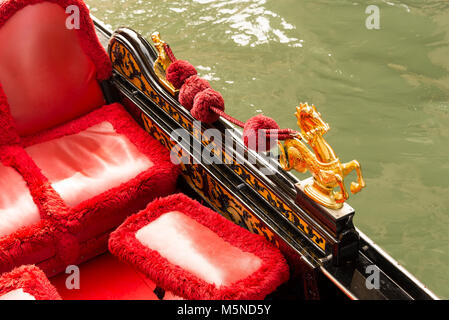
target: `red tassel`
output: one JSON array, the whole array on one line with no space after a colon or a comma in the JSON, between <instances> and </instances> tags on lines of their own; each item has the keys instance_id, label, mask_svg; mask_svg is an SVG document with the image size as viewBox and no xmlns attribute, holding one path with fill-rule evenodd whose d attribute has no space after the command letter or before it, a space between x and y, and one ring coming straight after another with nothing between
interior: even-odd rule
<instances>
[{"instance_id":1,"label":"red tassel","mask_svg":"<svg viewBox=\"0 0 449 320\"><path fill-rule=\"evenodd\" d=\"M224 112L225 106L223 97L220 93L212 89L209 83L205 80L197 76L197 72L193 66L186 61L178 60L171 64L167 70L166 79L172 83L175 88L180 89L178 100L192 115L196 120L207 123L212 123L218 120L220 116L226 119L232 123L243 128L243 135L245 146L256 151L269 151L273 146L271 142L271 137L275 136L276 140L285 140L291 137L298 132L291 129L280 129L276 121L268 117L261 115L256 116L250 119L245 123L238 120L229 115ZM265 145L264 147L258 137L265 138ZM262 129L263 133L259 133Z\"/></svg>"},{"instance_id":2,"label":"red tassel","mask_svg":"<svg viewBox=\"0 0 449 320\"><path fill-rule=\"evenodd\" d=\"M201 92L196 95L194 101L194 105L191 111L192 116L198 120L202 122L208 123L212 123L218 120L220 116L211 109L211 107L217 108L223 111L225 108L224 104L224 100L221 94L213 89L209 88Z\"/></svg>"},{"instance_id":3,"label":"red tassel","mask_svg":"<svg viewBox=\"0 0 449 320\"><path fill-rule=\"evenodd\" d=\"M193 108L194 100L195 96L199 93L211 87L208 81L201 78L195 75L188 78L184 83L180 90L179 95L179 101L187 110L191 110Z\"/></svg>"},{"instance_id":4,"label":"red tassel","mask_svg":"<svg viewBox=\"0 0 449 320\"><path fill-rule=\"evenodd\" d=\"M280 129L276 121L271 118L267 117L263 115L258 115L253 117L247 121L244 127L243 134L244 142L245 146L252 149L256 151L269 151L272 147L270 136L271 132L267 132L266 130L278 130ZM265 138L265 146L260 145L262 144L259 138ZM263 130L265 132L259 132L259 130Z\"/></svg>"},{"instance_id":5,"label":"red tassel","mask_svg":"<svg viewBox=\"0 0 449 320\"><path fill-rule=\"evenodd\" d=\"M168 67L166 71L166 78L176 89L180 89L186 80L190 77L197 74L197 72L193 65L186 61L182 60L177 60Z\"/></svg>"}]
</instances>

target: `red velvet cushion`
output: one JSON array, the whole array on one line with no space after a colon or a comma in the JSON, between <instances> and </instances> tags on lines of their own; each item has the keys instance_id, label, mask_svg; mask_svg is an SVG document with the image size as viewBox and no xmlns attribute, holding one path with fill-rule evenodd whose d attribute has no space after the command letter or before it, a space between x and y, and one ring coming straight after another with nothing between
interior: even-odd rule
<instances>
[{"instance_id":1,"label":"red velvet cushion","mask_svg":"<svg viewBox=\"0 0 449 320\"><path fill-rule=\"evenodd\" d=\"M182 194L177 194L155 200L143 210L127 219L109 238L109 249L112 254L129 263L161 287L183 298L191 300L216 299L263 299L289 278L289 268L280 251L262 237L254 234L227 220L217 213ZM227 255L231 255L240 269L236 275L231 275L235 268ZM205 276L205 272L216 273ZM175 257L174 253L176 249L179 254Z\"/></svg>"},{"instance_id":2,"label":"red velvet cushion","mask_svg":"<svg viewBox=\"0 0 449 320\"><path fill-rule=\"evenodd\" d=\"M171 211L163 214L136 232L136 238L145 246L157 252L171 263L182 268L208 283L219 286L229 286L249 276L260 268L262 264L261 259L252 253L246 252L224 240L215 233L194 219L179 211Z\"/></svg>"},{"instance_id":3,"label":"red velvet cushion","mask_svg":"<svg viewBox=\"0 0 449 320\"><path fill-rule=\"evenodd\" d=\"M116 132L112 124L108 121L104 121L75 134L65 136L36 144L27 148L26 151L52 184L52 186L69 206L74 207L82 202L127 182L148 169L153 165L152 161L137 149L125 135Z\"/></svg>"},{"instance_id":4,"label":"red velvet cushion","mask_svg":"<svg viewBox=\"0 0 449 320\"><path fill-rule=\"evenodd\" d=\"M14 14L3 26L0 31L0 79L9 102L12 115L16 122L19 135L28 135L62 123L86 113L104 103L103 95L96 78L96 69L94 64L82 49L76 31L67 29L66 24L67 15L62 7L57 4L46 2L38 4L29 5Z\"/></svg>"},{"instance_id":5,"label":"red velvet cushion","mask_svg":"<svg viewBox=\"0 0 449 320\"><path fill-rule=\"evenodd\" d=\"M84 116L59 126L22 139L22 144L36 164L36 169L43 173L56 190L56 194L64 199L69 208L67 214L61 213L65 220L61 220L63 228L68 225L80 243L98 237L115 228L129 215L142 209L155 198L174 192L179 169L170 161L170 152L154 139L138 125L120 104L112 104L95 110ZM107 172L118 173L123 168L122 175L115 174L105 178ZM82 188L90 179L90 184L86 188ZM53 213L59 216L59 211Z\"/></svg>"}]
</instances>

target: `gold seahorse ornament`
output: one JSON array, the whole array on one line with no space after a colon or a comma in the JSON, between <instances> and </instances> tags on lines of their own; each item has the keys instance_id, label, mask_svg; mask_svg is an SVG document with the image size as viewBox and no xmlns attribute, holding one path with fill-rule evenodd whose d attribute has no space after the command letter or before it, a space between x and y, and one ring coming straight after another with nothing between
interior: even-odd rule
<instances>
[{"instance_id":1,"label":"gold seahorse ornament","mask_svg":"<svg viewBox=\"0 0 449 320\"><path fill-rule=\"evenodd\" d=\"M309 198L326 207L333 209L338 209L342 208L343 204L349 197L347 190L345 186L344 179L351 171L355 170L357 174L357 182L352 182L350 188L353 194L360 192L365 186L360 164L355 160L342 164L330 145L326 142L323 136L330 128L328 124L324 122L319 113L314 105L310 106L306 103L296 108L297 123L300 129L300 133L291 139L287 139L284 143L278 142L280 153L280 164L283 169L289 171L293 169L303 173L307 171L311 172L313 179L310 183L305 186L304 191ZM339 191L335 190L339 187Z\"/></svg>"},{"instance_id":2,"label":"gold seahorse ornament","mask_svg":"<svg viewBox=\"0 0 449 320\"><path fill-rule=\"evenodd\" d=\"M178 93L179 90L175 89L171 83L167 81L166 76L166 72L168 68L173 61L171 60L169 55L166 49L167 43L162 40L159 32L154 32L151 36L154 46L158 53L158 57L154 63L153 68L161 84L174 95Z\"/></svg>"}]
</instances>

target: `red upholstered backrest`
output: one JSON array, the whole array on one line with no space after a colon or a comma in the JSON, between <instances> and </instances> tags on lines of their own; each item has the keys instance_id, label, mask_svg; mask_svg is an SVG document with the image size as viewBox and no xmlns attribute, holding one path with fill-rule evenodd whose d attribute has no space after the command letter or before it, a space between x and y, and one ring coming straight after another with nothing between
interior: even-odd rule
<instances>
[{"instance_id":1,"label":"red upholstered backrest","mask_svg":"<svg viewBox=\"0 0 449 320\"><path fill-rule=\"evenodd\" d=\"M85 6L81 1L64 1L10 0L0 6L0 82L7 97L12 115L16 123L16 128L21 136L32 134L60 124L86 113L105 103L98 79L107 77L110 70L109 61L96 36ZM82 16L79 30L66 28L66 20L69 15L65 13L65 7L72 4L79 5Z\"/></svg>"}]
</instances>

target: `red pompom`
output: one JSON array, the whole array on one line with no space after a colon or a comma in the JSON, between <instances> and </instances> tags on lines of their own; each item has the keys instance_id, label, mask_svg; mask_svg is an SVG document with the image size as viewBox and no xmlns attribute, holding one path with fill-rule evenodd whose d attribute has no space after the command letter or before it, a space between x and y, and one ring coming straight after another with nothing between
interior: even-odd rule
<instances>
[{"instance_id":1,"label":"red pompom","mask_svg":"<svg viewBox=\"0 0 449 320\"><path fill-rule=\"evenodd\" d=\"M180 90L179 95L179 101L186 109L191 110L193 107L194 99L197 94L211 87L208 81L201 78L196 75L190 77L185 81Z\"/></svg>"},{"instance_id":2,"label":"red pompom","mask_svg":"<svg viewBox=\"0 0 449 320\"><path fill-rule=\"evenodd\" d=\"M212 123L218 120L220 116L209 108L214 107L224 111L225 107L224 104L224 100L221 94L213 89L209 88L199 93L195 96L194 103L191 113L194 118L202 122L208 123Z\"/></svg>"},{"instance_id":3,"label":"red pompom","mask_svg":"<svg viewBox=\"0 0 449 320\"><path fill-rule=\"evenodd\" d=\"M259 130L279 129L278 124L271 118L261 115L257 115L247 121L244 127L243 134L244 142L246 147L250 148L256 151L269 151L273 147L270 142L270 137L266 135L266 141L265 146L259 145ZM265 137L264 133L260 132L261 138Z\"/></svg>"},{"instance_id":4,"label":"red pompom","mask_svg":"<svg viewBox=\"0 0 449 320\"><path fill-rule=\"evenodd\" d=\"M166 71L166 79L177 89L181 88L185 81L187 79L192 76L197 74L197 72L193 65L186 61L182 60L177 60L168 67Z\"/></svg>"}]
</instances>

